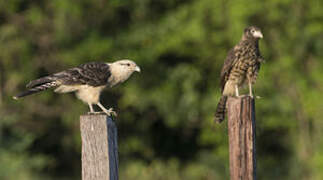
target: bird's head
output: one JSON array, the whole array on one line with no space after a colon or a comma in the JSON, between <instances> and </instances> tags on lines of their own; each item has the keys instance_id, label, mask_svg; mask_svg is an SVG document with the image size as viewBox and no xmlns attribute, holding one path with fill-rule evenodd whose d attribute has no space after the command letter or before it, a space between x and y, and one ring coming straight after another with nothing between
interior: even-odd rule
<instances>
[{"instance_id":1,"label":"bird's head","mask_svg":"<svg viewBox=\"0 0 323 180\"><path fill-rule=\"evenodd\" d=\"M244 39L254 39L259 40L257 39L263 38L262 32L261 32L260 28L254 26L250 26L250 27L245 28L243 36Z\"/></svg>"},{"instance_id":2,"label":"bird's head","mask_svg":"<svg viewBox=\"0 0 323 180\"><path fill-rule=\"evenodd\" d=\"M132 74L134 72L140 72L141 70L140 68L134 61L130 60L119 60L109 64L110 68L110 71L112 75L114 80L115 80L117 84L123 82L129 78Z\"/></svg>"},{"instance_id":3,"label":"bird's head","mask_svg":"<svg viewBox=\"0 0 323 180\"><path fill-rule=\"evenodd\" d=\"M140 68L134 61L126 59L127 60L120 60L113 63L112 64L117 68L121 70L122 69L123 71L127 71L132 73L136 71L136 72L140 72L141 70Z\"/></svg>"}]
</instances>

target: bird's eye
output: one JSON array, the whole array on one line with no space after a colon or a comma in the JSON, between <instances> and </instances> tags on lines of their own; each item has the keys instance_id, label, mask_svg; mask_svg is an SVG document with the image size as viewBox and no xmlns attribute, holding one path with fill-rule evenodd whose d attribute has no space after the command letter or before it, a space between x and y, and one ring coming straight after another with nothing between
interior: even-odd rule
<instances>
[{"instance_id":1,"label":"bird's eye","mask_svg":"<svg viewBox=\"0 0 323 180\"><path fill-rule=\"evenodd\" d=\"M252 28L251 33L254 33L256 31L253 29Z\"/></svg>"},{"instance_id":2,"label":"bird's eye","mask_svg":"<svg viewBox=\"0 0 323 180\"><path fill-rule=\"evenodd\" d=\"M130 63L125 64L128 66L130 66Z\"/></svg>"}]
</instances>

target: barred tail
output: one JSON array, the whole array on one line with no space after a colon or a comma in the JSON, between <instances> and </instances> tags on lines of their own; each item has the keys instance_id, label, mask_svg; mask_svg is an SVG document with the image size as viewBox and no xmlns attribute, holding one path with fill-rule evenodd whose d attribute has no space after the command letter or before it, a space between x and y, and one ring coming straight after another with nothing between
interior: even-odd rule
<instances>
[{"instance_id":1,"label":"barred tail","mask_svg":"<svg viewBox=\"0 0 323 180\"><path fill-rule=\"evenodd\" d=\"M58 85L55 81L51 82L50 82L42 84L38 86L36 86L25 91L18 94L19 95L13 96L14 97L12 98L17 100L19 98L30 95L36 93L43 91L50 88L55 87Z\"/></svg>"},{"instance_id":2,"label":"barred tail","mask_svg":"<svg viewBox=\"0 0 323 180\"><path fill-rule=\"evenodd\" d=\"M226 108L227 96L221 96L221 98L217 106L215 114L215 121L216 123L220 123L224 120L225 116Z\"/></svg>"},{"instance_id":3,"label":"barred tail","mask_svg":"<svg viewBox=\"0 0 323 180\"><path fill-rule=\"evenodd\" d=\"M25 86L28 88L32 88L48 83L50 83L56 80L58 78L54 78L56 77L52 75L53 76L48 76L37 79L30 82Z\"/></svg>"}]
</instances>

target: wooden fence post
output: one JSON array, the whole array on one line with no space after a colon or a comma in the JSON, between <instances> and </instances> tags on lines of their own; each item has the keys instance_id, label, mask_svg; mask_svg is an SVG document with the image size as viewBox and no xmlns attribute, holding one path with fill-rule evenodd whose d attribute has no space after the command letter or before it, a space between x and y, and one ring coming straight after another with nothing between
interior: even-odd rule
<instances>
[{"instance_id":1,"label":"wooden fence post","mask_svg":"<svg viewBox=\"0 0 323 180\"><path fill-rule=\"evenodd\" d=\"M117 135L117 129L115 124L111 118L106 115L99 114L97 115L82 115L80 118L80 123L82 142L82 180L118 180L118 158Z\"/></svg>"},{"instance_id":2,"label":"wooden fence post","mask_svg":"<svg viewBox=\"0 0 323 180\"><path fill-rule=\"evenodd\" d=\"M230 164L230 174L231 180L256 180L256 155L255 136L256 132L255 125L255 104L254 99L248 96L237 98L229 97L227 102L228 114L228 126L229 142Z\"/></svg>"}]
</instances>

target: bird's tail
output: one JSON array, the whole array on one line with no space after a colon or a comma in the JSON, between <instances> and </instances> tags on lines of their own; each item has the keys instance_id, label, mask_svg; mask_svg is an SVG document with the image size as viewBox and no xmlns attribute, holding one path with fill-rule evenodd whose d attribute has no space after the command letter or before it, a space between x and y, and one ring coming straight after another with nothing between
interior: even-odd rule
<instances>
[{"instance_id":1,"label":"bird's tail","mask_svg":"<svg viewBox=\"0 0 323 180\"><path fill-rule=\"evenodd\" d=\"M216 111L215 114L215 121L216 123L220 123L224 120L225 116L226 108L227 96L224 96L222 95L220 100L218 104L217 105Z\"/></svg>"},{"instance_id":2,"label":"bird's tail","mask_svg":"<svg viewBox=\"0 0 323 180\"><path fill-rule=\"evenodd\" d=\"M29 89L16 95L17 96L13 96L13 98L17 100L19 98L30 95L36 93L43 91L50 88L55 87L58 85L56 81L51 81L53 82L48 82L38 85L28 86L27 84L27 87L33 87ZM37 81L36 79L35 81Z\"/></svg>"},{"instance_id":3,"label":"bird's tail","mask_svg":"<svg viewBox=\"0 0 323 180\"><path fill-rule=\"evenodd\" d=\"M44 85L42 84L50 83L58 79L53 75L44 77L34 80L30 81L26 86L28 88L33 88L37 86Z\"/></svg>"}]
</instances>

